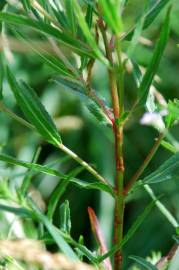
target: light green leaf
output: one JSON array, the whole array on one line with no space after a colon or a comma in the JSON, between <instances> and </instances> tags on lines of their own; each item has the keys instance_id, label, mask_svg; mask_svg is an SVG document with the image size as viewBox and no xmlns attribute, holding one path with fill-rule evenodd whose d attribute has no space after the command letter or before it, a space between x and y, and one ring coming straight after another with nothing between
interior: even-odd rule
<instances>
[{"instance_id":1,"label":"light green leaf","mask_svg":"<svg viewBox=\"0 0 179 270\"><path fill-rule=\"evenodd\" d=\"M174 155L166 161L155 171L143 179L143 182L148 184L152 184L166 181L175 180L179 180L179 153L177 153Z\"/></svg>"},{"instance_id":2,"label":"light green leaf","mask_svg":"<svg viewBox=\"0 0 179 270\"><path fill-rule=\"evenodd\" d=\"M108 65L108 61L107 60L104 56L103 54L98 47L98 46L94 37L91 32L89 27L86 21L83 13L77 1L75 0L73 0L73 4L75 9L76 16L78 20L78 22L89 45L91 47L95 54L97 58L103 62L104 64Z\"/></svg>"},{"instance_id":3,"label":"light green leaf","mask_svg":"<svg viewBox=\"0 0 179 270\"><path fill-rule=\"evenodd\" d=\"M145 104L148 94L149 89L152 84L154 77L156 73L162 57L168 40L170 27L170 9L169 9L166 16L161 32L159 41L158 41L155 49L153 55L152 59L146 71L139 88L138 91L139 95L138 97L138 101L139 105L141 105Z\"/></svg>"},{"instance_id":4,"label":"light green leaf","mask_svg":"<svg viewBox=\"0 0 179 270\"><path fill-rule=\"evenodd\" d=\"M64 3L65 3L66 15L70 30L72 32L73 36L75 36L77 31L77 27L76 20L74 12L73 0L65 0Z\"/></svg>"},{"instance_id":5,"label":"light green leaf","mask_svg":"<svg viewBox=\"0 0 179 270\"><path fill-rule=\"evenodd\" d=\"M59 172L44 165L41 165L33 163L22 161L14 158L10 156L4 154L0 154L0 160L6 162L10 164L24 167L37 172L59 177L61 178L65 178L66 176L63 174Z\"/></svg>"},{"instance_id":6,"label":"light green leaf","mask_svg":"<svg viewBox=\"0 0 179 270\"><path fill-rule=\"evenodd\" d=\"M23 82L19 85L14 76L9 69L8 67L7 69L7 73L8 81L10 85L15 97L18 104L29 121L30 122L34 125L38 132L49 142L57 146L61 143L61 139L59 134L54 123L53 122L50 116L43 105L40 101L34 90L28 86Z\"/></svg>"},{"instance_id":7,"label":"light green leaf","mask_svg":"<svg viewBox=\"0 0 179 270\"><path fill-rule=\"evenodd\" d=\"M158 270L158 268L157 268L152 264L144 259L138 256L132 256L134 255L128 257L133 260L139 264L140 265L144 267L146 268L144 269L153 270Z\"/></svg>"},{"instance_id":8,"label":"light green leaf","mask_svg":"<svg viewBox=\"0 0 179 270\"><path fill-rule=\"evenodd\" d=\"M169 101L168 104L167 108L168 112L168 115L166 117L166 122L168 127L169 127L174 124L175 121L179 121L179 100L177 99L172 100L174 101Z\"/></svg>"},{"instance_id":9,"label":"light green leaf","mask_svg":"<svg viewBox=\"0 0 179 270\"><path fill-rule=\"evenodd\" d=\"M10 13L0 12L0 21L3 21L7 23L22 26L22 25L34 28L34 29L39 31L52 37L57 39L61 45L63 45L80 55L85 55L91 57L95 56L87 46L86 44L70 36L63 32L62 32L55 27L51 26L51 25L44 22L32 19L24 16L16 15Z\"/></svg>"},{"instance_id":10,"label":"light green leaf","mask_svg":"<svg viewBox=\"0 0 179 270\"><path fill-rule=\"evenodd\" d=\"M179 152L178 151L175 146L174 146L170 143L164 140L162 140L161 145L166 149L175 154L175 153Z\"/></svg>"},{"instance_id":11,"label":"light green leaf","mask_svg":"<svg viewBox=\"0 0 179 270\"><path fill-rule=\"evenodd\" d=\"M122 22L119 9L119 1L117 0L107 0L109 1L103 0L98 0L99 4L102 11L102 14L104 17L105 22L111 27L111 29L114 33L118 35L122 30Z\"/></svg>"}]
</instances>

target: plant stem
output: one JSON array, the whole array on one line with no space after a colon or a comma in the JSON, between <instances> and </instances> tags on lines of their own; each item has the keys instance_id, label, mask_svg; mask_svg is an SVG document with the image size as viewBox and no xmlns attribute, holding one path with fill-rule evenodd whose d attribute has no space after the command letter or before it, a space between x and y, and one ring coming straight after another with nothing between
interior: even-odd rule
<instances>
[{"instance_id":1,"label":"plant stem","mask_svg":"<svg viewBox=\"0 0 179 270\"><path fill-rule=\"evenodd\" d=\"M123 150L123 126L119 126L115 123L114 123L115 145L116 168L116 184L115 182L116 196L115 216L114 225L114 244L118 244L122 243L123 237L124 216L124 212L125 204L123 192L124 178L124 173ZM119 81L119 85L118 86L120 111L119 112L119 116L123 115L124 109L124 74L122 62L121 57L121 51L119 37L116 36L116 49L118 61L119 80L116 77L116 82ZM122 249L119 250L119 251L115 253L114 260L114 270L122 270L123 266L122 265L123 261L122 254ZM116 76L118 76L117 73Z\"/></svg>"},{"instance_id":2,"label":"plant stem","mask_svg":"<svg viewBox=\"0 0 179 270\"><path fill-rule=\"evenodd\" d=\"M115 189L115 202L114 225L114 245L121 243L123 238L123 231L124 201L123 188L124 175L123 152L123 127L116 124L116 121L120 116L123 112L124 108L124 89L123 70L121 58L121 51L120 46L119 37L116 37L116 48L118 60L118 66L119 74L117 74L114 66L112 54L107 37L104 24L101 18L99 21L99 25L102 35L106 52L106 56L108 59L113 69L109 68L108 71L109 80L113 109L114 117L113 126L113 130L115 142L115 156L116 166ZM122 250L120 249L115 253L114 258L114 270L122 270ZM117 77L119 75L119 88L118 83ZM118 89L120 94L120 100L119 98Z\"/></svg>"},{"instance_id":3,"label":"plant stem","mask_svg":"<svg viewBox=\"0 0 179 270\"><path fill-rule=\"evenodd\" d=\"M142 164L136 172L129 181L126 187L125 188L125 194L127 194L130 190L141 175L144 171L148 165L155 154L160 145L161 142L165 136L165 133L161 133L157 139L149 153Z\"/></svg>"}]
</instances>

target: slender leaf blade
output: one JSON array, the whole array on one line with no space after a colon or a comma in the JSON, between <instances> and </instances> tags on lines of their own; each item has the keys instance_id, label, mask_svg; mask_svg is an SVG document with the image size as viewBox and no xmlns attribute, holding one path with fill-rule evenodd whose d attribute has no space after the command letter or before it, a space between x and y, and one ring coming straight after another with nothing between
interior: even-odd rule
<instances>
[{"instance_id":1,"label":"slender leaf blade","mask_svg":"<svg viewBox=\"0 0 179 270\"><path fill-rule=\"evenodd\" d=\"M69 245L65 240L62 235L61 231L56 228L41 211L37 208L33 202L30 203L30 204L33 210L34 214L40 222L42 222L52 237L62 252L66 255L71 259L74 260L78 260L78 258L77 256Z\"/></svg>"},{"instance_id":2,"label":"slender leaf blade","mask_svg":"<svg viewBox=\"0 0 179 270\"><path fill-rule=\"evenodd\" d=\"M0 21L3 21L10 24L14 24L20 26L24 25L25 26L32 27L32 28L52 37L58 40L60 44L66 46L71 49L75 52L80 55L84 55L92 57L94 57L94 55L91 50L87 47L85 43L78 40L63 32L62 32L55 27L52 26L42 21L32 19L25 16L21 16L12 14L10 13L0 12Z\"/></svg>"},{"instance_id":3,"label":"slender leaf blade","mask_svg":"<svg viewBox=\"0 0 179 270\"><path fill-rule=\"evenodd\" d=\"M18 104L27 118L35 127L38 132L49 142L57 146L60 142L61 144L61 139L56 127L50 116L43 105L40 101L37 95L33 89L28 86L23 82L19 85L9 68L7 68L7 78L15 97Z\"/></svg>"},{"instance_id":4,"label":"slender leaf blade","mask_svg":"<svg viewBox=\"0 0 179 270\"><path fill-rule=\"evenodd\" d=\"M166 161L155 171L143 179L143 182L149 184L153 184L162 182L166 181L175 180L179 180L179 154L178 152Z\"/></svg>"},{"instance_id":5,"label":"slender leaf blade","mask_svg":"<svg viewBox=\"0 0 179 270\"><path fill-rule=\"evenodd\" d=\"M152 59L146 71L139 88L138 91L139 95L138 97L138 101L139 105L144 105L147 98L149 89L152 84L154 77L156 73L162 57L167 44L168 39L170 30L170 9L169 9L166 16L161 32L159 40L154 51Z\"/></svg>"},{"instance_id":6,"label":"slender leaf blade","mask_svg":"<svg viewBox=\"0 0 179 270\"><path fill-rule=\"evenodd\" d=\"M133 255L129 257L131 259L138 263L140 265L144 267L145 267L145 269L151 270L155 270L159 269L157 268L152 264L144 259L138 256L133 256Z\"/></svg>"}]
</instances>

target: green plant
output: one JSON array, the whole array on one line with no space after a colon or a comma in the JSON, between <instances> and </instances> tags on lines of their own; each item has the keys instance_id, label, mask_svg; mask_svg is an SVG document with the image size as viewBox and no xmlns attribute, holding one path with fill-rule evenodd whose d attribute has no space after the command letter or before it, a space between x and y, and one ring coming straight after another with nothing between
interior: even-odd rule
<instances>
[{"instance_id":1,"label":"green plant","mask_svg":"<svg viewBox=\"0 0 179 270\"><path fill-rule=\"evenodd\" d=\"M171 9L172 1L167 0L153 1L146 1L133 27L129 30L125 23L124 14L128 1L116 0L90 0L78 1L74 0L50 1L23 0L18 2L20 9L20 15L15 12L9 1L2 1L0 16L2 35L4 42L4 53L1 57L1 91L3 87L3 82L6 78L16 100L26 119L17 115L6 107L2 90L0 109L16 121L37 133L47 142L73 159L81 166L65 173L53 168L53 164L42 165L38 164L39 151L37 150L31 162L25 162L2 153L0 155L0 160L10 164L24 167L28 169L21 184L16 191L11 193L8 189L8 182L2 181L0 190L1 198L10 202L10 206L4 203L0 205L1 210L12 212L25 219L29 218L41 226L41 231L35 236L45 242L55 243L61 251L71 259L76 260L86 258L97 268L120 270L123 269L123 249L155 205L174 227L178 229L178 222L159 200L149 185L174 179L178 179L179 164L178 159L178 151L171 140L170 130L179 119L179 104L178 100L163 102L163 98L154 87L155 77L169 38ZM9 44L7 38L7 27L11 38L15 37L25 46L38 55L42 62L49 66L52 72L51 81L60 87L64 88L78 96L98 121L113 131L115 164L115 180L112 184L91 165L82 159L64 144L52 118L47 111L34 90L23 81L19 81L14 75L7 60L8 56ZM98 220L93 210L89 207L89 215L92 229L99 248L94 254L84 245L82 237L77 242L71 235L71 227L69 203L65 201L61 206L60 216L61 224L60 229L53 224L53 217L59 201L70 184L74 184L83 189L96 189L109 194L113 199L115 204L114 215L114 231L113 248L107 249ZM125 178L125 172L124 155L125 151L124 134L124 129L131 119L141 108L145 108L147 113L143 119L143 123L153 124L159 134L152 148L142 164L134 175L129 180ZM149 28L161 12L165 14L161 29L159 38L154 47L150 61L143 74L141 68L135 56L135 50L143 31ZM41 211L29 194L29 190L33 179L39 173L58 177L59 181L51 195L45 212ZM124 224L124 214L126 201L139 189L145 189L152 199L151 203L146 207L125 235L123 234ZM110 99L106 102L93 87L93 69L100 64L104 66L108 75ZM174 154L151 174L143 177L143 173L161 145ZM127 97L125 83L125 79L130 64L135 96L132 106L126 107L125 102ZM131 256L132 259L147 269L160 269L150 262L136 256ZM97 180L93 181L82 180L77 177L85 169ZM40 46L41 39L51 45L52 53ZM31 34L35 36L35 43L31 39ZM35 234L35 225L31 225ZM107 157L113 161L113 157Z\"/></svg>"}]
</instances>

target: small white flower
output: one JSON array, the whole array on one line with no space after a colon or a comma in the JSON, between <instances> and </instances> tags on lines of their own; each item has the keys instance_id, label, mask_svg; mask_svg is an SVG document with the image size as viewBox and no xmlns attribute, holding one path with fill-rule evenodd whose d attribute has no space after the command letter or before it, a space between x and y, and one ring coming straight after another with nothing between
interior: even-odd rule
<instances>
[{"instance_id":1,"label":"small white flower","mask_svg":"<svg viewBox=\"0 0 179 270\"><path fill-rule=\"evenodd\" d=\"M164 131L165 127L165 125L161 115L163 114L156 112L145 112L143 116L140 121L141 124L144 125L152 126L161 132Z\"/></svg>"}]
</instances>

